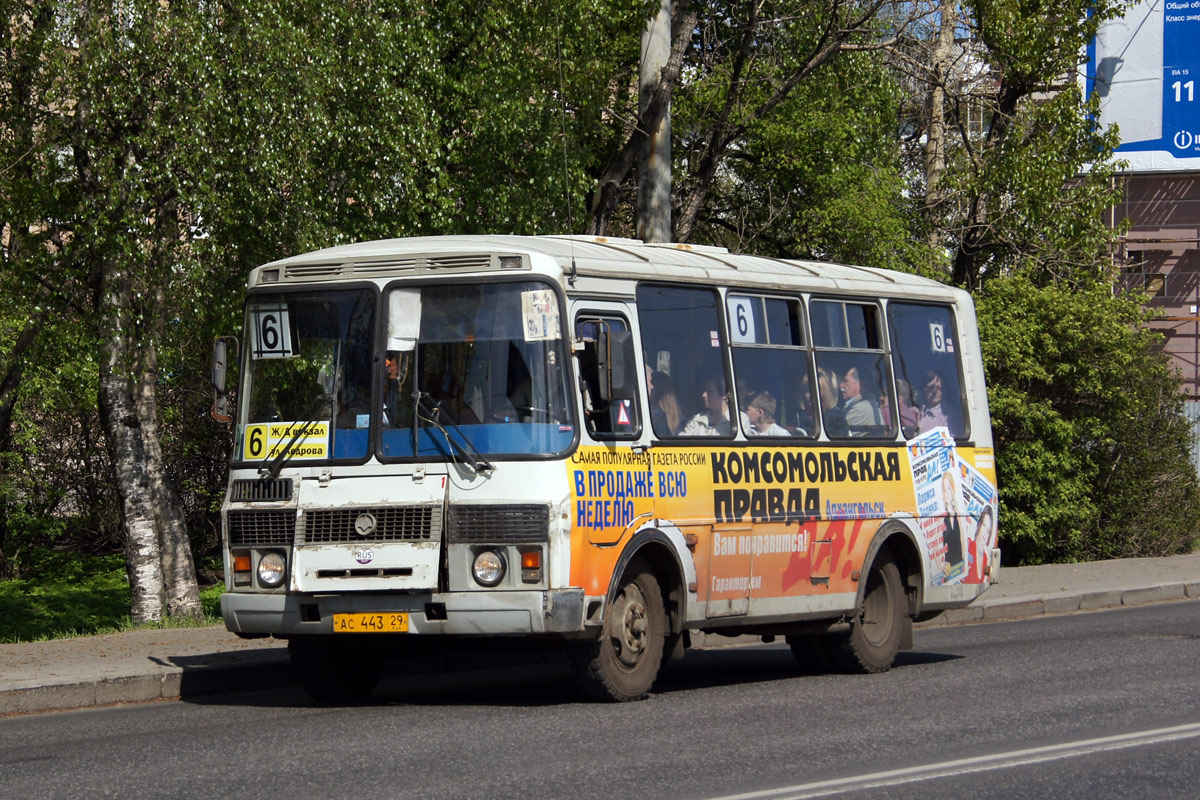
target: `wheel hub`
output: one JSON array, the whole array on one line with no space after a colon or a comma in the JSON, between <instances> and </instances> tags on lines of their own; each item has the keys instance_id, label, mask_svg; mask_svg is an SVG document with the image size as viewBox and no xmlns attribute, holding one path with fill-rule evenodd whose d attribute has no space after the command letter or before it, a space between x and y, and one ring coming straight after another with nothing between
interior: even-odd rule
<instances>
[{"instance_id":1,"label":"wheel hub","mask_svg":"<svg viewBox=\"0 0 1200 800\"><path fill-rule=\"evenodd\" d=\"M616 624L613 639L614 647L618 660L627 667L634 667L645 652L648 625L645 599L635 585L629 585L614 605L613 611Z\"/></svg>"}]
</instances>

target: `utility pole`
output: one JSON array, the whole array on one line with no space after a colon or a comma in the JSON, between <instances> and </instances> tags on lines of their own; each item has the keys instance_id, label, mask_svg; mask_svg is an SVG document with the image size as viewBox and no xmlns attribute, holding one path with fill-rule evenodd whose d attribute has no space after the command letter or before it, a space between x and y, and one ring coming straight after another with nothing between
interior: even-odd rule
<instances>
[{"instance_id":1,"label":"utility pole","mask_svg":"<svg viewBox=\"0 0 1200 800\"><path fill-rule=\"evenodd\" d=\"M639 158L637 217L637 237L647 242L668 242L672 240L671 200L671 139L669 108L656 131L648 131L645 147ZM639 70L639 116L643 116L669 58L671 49L671 0L660 0L659 11L648 23L641 40L641 58Z\"/></svg>"}]
</instances>

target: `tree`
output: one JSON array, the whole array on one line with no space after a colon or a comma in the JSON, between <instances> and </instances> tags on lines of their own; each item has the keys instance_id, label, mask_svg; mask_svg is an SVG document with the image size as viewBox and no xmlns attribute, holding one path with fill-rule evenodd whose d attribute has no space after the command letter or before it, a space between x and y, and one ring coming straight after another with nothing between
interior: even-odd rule
<instances>
[{"instance_id":1,"label":"tree","mask_svg":"<svg viewBox=\"0 0 1200 800\"><path fill-rule=\"evenodd\" d=\"M1200 532L1200 490L1189 453L1190 432L1171 371L1157 348L1157 335L1140 324L1148 317L1138 297L1116 295L1101 281L1070 288L1056 283L1037 287L1024 276L990 279L976 295L996 442L1006 561L1020 563L1169 554L1188 550Z\"/></svg>"},{"instance_id":2,"label":"tree","mask_svg":"<svg viewBox=\"0 0 1200 800\"><path fill-rule=\"evenodd\" d=\"M1115 285L1111 257L1121 230L1105 224L1104 212L1120 199L1115 180L1117 131L1096 128L1096 106L1083 104L1075 74L1084 47L1101 21L1121 12L1122 4L1084 2L1049 8L1006 0L981 0L962 5L943 4L940 24L929 29L927 43L906 41L895 62L928 94L911 104L914 135L908 140L916 195L926 198L922 210L933 238L949 256L944 278L975 292L989 386L1006 545L1017 563L1179 552L1195 541L1200 520L1195 471L1190 465L1188 428L1179 411L1178 384L1154 336L1144 330L1140 297L1123 294ZM946 23L954 20L972 35L952 48L946 46Z\"/></svg>"},{"instance_id":3,"label":"tree","mask_svg":"<svg viewBox=\"0 0 1200 800\"><path fill-rule=\"evenodd\" d=\"M892 64L908 79L910 90L907 137L914 195L922 196L932 244L949 252L949 281L972 290L989 277L1027 270L1035 281L1093 279L1116 234L1100 223L1104 209L1115 203L1113 148L1118 141L1116 131L1100 131L1094 123L1096 108L1084 108L1076 80L1084 49L1102 21L1122 12L1122 2L1081 0L1052 8L1008 0L977 0L960 4L945 0L927 25L915 27L893 50Z\"/></svg>"},{"instance_id":4,"label":"tree","mask_svg":"<svg viewBox=\"0 0 1200 800\"><path fill-rule=\"evenodd\" d=\"M696 110L690 117L691 128L674 134L681 140L672 146L675 160L674 240L689 241L728 163L754 126L786 118L782 104L825 66L849 51L884 48L921 13L918 5L881 0L830 3L801 0L797 2L694 2L678 0L673 5L672 52L656 90L640 115L635 104L624 115L631 121L598 177L591 201L591 232L603 235L622 201L627 203L631 193L621 188L629 176L648 131L655 130L677 93L689 93Z\"/></svg>"},{"instance_id":5,"label":"tree","mask_svg":"<svg viewBox=\"0 0 1200 800\"><path fill-rule=\"evenodd\" d=\"M619 27L646 14L641 2L550 4L536 17L524 3L493 3L483 22L463 4L290 2L182 4L127 0L71 6L45 0L2 0L7 33L0 76L0 167L7 175L0 197L8 274L26 306L50 309L45 324L24 335L60 336L64 325L80 324L93 364L97 408L121 509L135 621L199 612L179 493L179 472L166 461L187 457L185 426L195 425L206 393L204 364L212 331L232 329L247 268L295 252L358 238L494 229L530 230L554 217L568 230L571 195L582 196L584 163L603 139L604 123L577 121L599 109L613 89L607 79L615 50L598 46ZM562 67L566 59L588 53L599 71ZM160 406L161 390L189 404L182 410ZM19 385L23 361L9 358L9 385ZM578 148L566 148L563 125L571 119ZM636 25L628 34L613 41L636 42Z\"/></svg>"},{"instance_id":6,"label":"tree","mask_svg":"<svg viewBox=\"0 0 1200 800\"><path fill-rule=\"evenodd\" d=\"M840 261L906 270L928 258L913 226L916 215L906 194L896 135L899 96L893 78L874 52L849 52L824 67L793 91L770 118L750 123L741 139L729 148L727 161L709 190L709 198L692 231L695 240L722 244L736 251ZM705 130L704 105L688 86L677 95L675 125L686 143L689 134Z\"/></svg>"}]
</instances>

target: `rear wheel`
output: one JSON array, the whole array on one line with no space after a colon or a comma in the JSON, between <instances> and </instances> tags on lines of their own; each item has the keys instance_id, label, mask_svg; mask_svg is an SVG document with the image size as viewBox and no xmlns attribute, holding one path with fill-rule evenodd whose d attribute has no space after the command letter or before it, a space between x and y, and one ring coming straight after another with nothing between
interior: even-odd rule
<instances>
[{"instance_id":1,"label":"rear wheel","mask_svg":"<svg viewBox=\"0 0 1200 800\"><path fill-rule=\"evenodd\" d=\"M386 657L378 642L367 641L350 636L306 636L290 638L288 646L293 672L307 693L318 702L328 704L351 703L363 700L373 691L382 673Z\"/></svg>"},{"instance_id":2,"label":"rear wheel","mask_svg":"<svg viewBox=\"0 0 1200 800\"><path fill-rule=\"evenodd\" d=\"M612 701L628 701L642 699L648 693L656 678L663 658L666 628L666 617L661 590L654 576L642 562L634 561L626 570L615 598L607 610L601 635L597 640L576 644L571 653L571 664L578 683L585 694L594 699Z\"/></svg>"},{"instance_id":3,"label":"rear wheel","mask_svg":"<svg viewBox=\"0 0 1200 800\"><path fill-rule=\"evenodd\" d=\"M827 652L834 665L843 672L878 673L890 669L900 648L904 635L905 593L898 566L889 552L884 548L877 555L868 573L862 604L852 619L849 633L826 639Z\"/></svg>"}]
</instances>

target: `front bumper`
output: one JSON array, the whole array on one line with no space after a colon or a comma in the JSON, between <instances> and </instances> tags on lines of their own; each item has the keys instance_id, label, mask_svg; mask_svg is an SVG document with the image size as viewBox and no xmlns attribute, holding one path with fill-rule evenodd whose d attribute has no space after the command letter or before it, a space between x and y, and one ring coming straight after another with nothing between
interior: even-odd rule
<instances>
[{"instance_id":1,"label":"front bumper","mask_svg":"<svg viewBox=\"0 0 1200 800\"><path fill-rule=\"evenodd\" d=\"M266 594L227 592L221 596L221 611L228 630L240 634L303 635L332 633L334 613L408 613L410 634L479 635L563 634L582 632L584 624L584 595L581 589L541 591L467 592L397 594L332 594L328 595Z\"/></svg>"}]
</instances>

